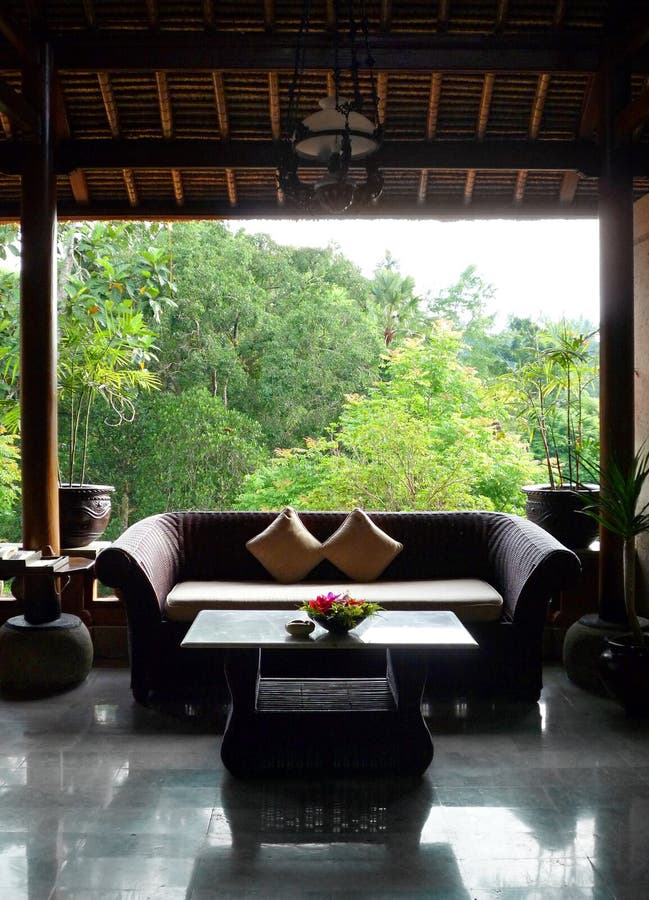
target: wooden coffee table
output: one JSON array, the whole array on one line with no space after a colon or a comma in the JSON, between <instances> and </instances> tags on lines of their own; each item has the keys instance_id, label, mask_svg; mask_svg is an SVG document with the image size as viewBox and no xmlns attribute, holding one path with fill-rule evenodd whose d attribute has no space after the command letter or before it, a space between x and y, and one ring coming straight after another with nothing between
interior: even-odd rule
<instances>
[{"instance_id":1,"label":"wooden coffee table","mask_svg":"<svg viewBox=\"0 0 649 900\"><path fill-rule=\"evenodd\" d=\"M433 743L421 711L421 700L426 681L428 656L477 648L476 642L452 612L384 611L368 619L346 636L331 635L319 626L306 638L291 637L284 628L292 613L285 611L201 610L181 644L186 648L220 648L226 650L225 671L231 698L230 710L221 748L222 762L233 775L296 774L314 771L421 774L433 760ZM309 677L310 654L337 651L376 654L377 649L385 653L385 673L379 677ZM262 653L302 653L304 677L262 677L260 665Z\"/></svg>"}]
</instances>

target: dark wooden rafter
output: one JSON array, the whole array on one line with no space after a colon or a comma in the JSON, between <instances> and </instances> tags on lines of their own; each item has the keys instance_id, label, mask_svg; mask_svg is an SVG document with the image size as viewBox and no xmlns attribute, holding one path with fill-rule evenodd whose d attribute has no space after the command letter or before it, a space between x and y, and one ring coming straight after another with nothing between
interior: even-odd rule
<instances>
[{"instance_id":1,"label":"dark wooden rafter","mask_svg":"<svg viewBox=\"0 0 649 900\"><path fill-rule=\"evenodd\" d=\"M438 119L443 77L441 72L435 72L431 75L427 113L426 134L426 139L431 140L435 137Z\"/></svg>"},{"instance_id":2,"label":"dark wooden rafter","mask_svg":"<svg viewBox=\"0 0 649 900\"><path fill-rule=\"evenodd\" d=\"M139 198L134 173L132 169L128 168L124 168L122 171L123 178L127 194L129 205L136 208L139 204Z\"/></svg>"},{"instance_id":3,"label":"dark wooden rafter","mask_svg":"<svg viewBox=\"0 0 649 900\"><path fill-rule=\"evenodd\" d=\"M566 13L566 0L557 0L553 17L552 23L554 28L558 28L562 26L564 22Z\"/></svg>"},{"instance_id":4,"label":"dark wooden rafter","mask_svg":"<svg viewBox=\"0 0 649 900\"><path fill-rule=\"evenodd\" d=\"M230 136L229 118L228 114L223 75L222 71L213 71L212 77L219 130L222 140L228 140Z\"/></svg>"},{"instance_id":5,"label":"dark wooden rafter","mask_svg":"<svg viewBox=\"0 0 649 900\"><path fill-rule=\"evenodd\" d=\"M508 14L509 0L497 0L495 27L495 31L500 31L504 28Z\"/></svg>"},{"instance_id":6,"label":"dark wooden rafter","mask_svg":"<svg viewBox=\"0 0 649 900\"><path fill-rule=\"evenodd\" d=\"M36 62L38 56L36 47L31 37L20 24L16 22L6 13L0 10L0 32L6 40L19 60L21 64L30 64Z\"/></svg>"},{"instance_id":7,"label":"dark wooden rafter","mask_svg":"<svg viewBox=\"0 0 649 900\"><path fill-rule=\"evenodd\" d=\"M450 4L450 0L438 0L437 23L437 27L438 31L447 31L449 24Z\"/></svg>"},{"instance_id":8,"label":"dark wooden rafter","mask_svg":"<svg viewBox=\"0 0 649 900\"><path fill-rule=\"evenodd\" d=\"M103 103L111 134L113 138L118 138L120 134L119 116L117 107L114 96L110 75L106 72L99 72L97 76Z\"/></svg>"},{"instance_id":9,"label":"dark wooden rafter","mask_svg":"<svg viewBox=\"0 0 649 900\"><path fill-rule=\"evenodd\" d=\"M156 84L157 90L162 132L164 138L168 140L172 138L174 133L173 128L173 118L171 101L166 73L162 72L156 72Z\"/></svg>"},{"instance_id":10,"label":"dark wooden rafter","mask_svg":"<svg viewBox=\"0 0 649 900\"><path fill-rule=\"evenodd\" d=\"M463 197L465 205L470 205L472 201L476 177L476 170L472 168L467 171Z\"/></svg>"},{"instance_id":11,"label":"dark wooden rafter","mask_svg":"<svg viewBox=\"0 0 649 900\"><path fill-rule=\"evenodd\" d=\"M13 131L11 121L4 113L0 112L0 125L2 129L7 140L11 140L13 137Z\"/></svg>"},{"instance_id":12,"label":"dark wooden rafter","mask_svg":"<svg viewBox=\"0 0 649 900\"><path fill-rule=\"evenodd\" d=\"M335 29L336 23L336 0L325 0L325 19L327 31L331 32Z\"/></svg>"},{"instance_id":13,"label":"dark wooden rafter","mask_svg":"<svg viewBox=\"0 0 649 900\"><path fill-rule=\"evenodd\" d=\"M525 169L518 171L514 192L514 203L518 204L522 203L524 199L525 187L528 173Z\"/></svg>"},{"instance_id":14,"label":"dark wooden rafter","mask_svg":"<svg viewBox=\"0 0 649 900\"><path fill-rule=\"evenodd\" d=\"M58 143L70 139L71 131L63 89L56 71L53 75L52 94L52 113L55 138ZM87 178L83 169L76 169L69 173L69 182L75 201L81 206L88 206L90 199Z\"/></svg>"},{"instance_id":15,"label":"dark wooden rafter","mask_svg":"<svg viewBox=\"0 0 649 900\"><path fill-rule=\"evenodd\" d=\"M175 168L171 170L172 182L175 202L178 206L182 206L185 201L183 180L181 171Z\"/></svg>"},{"instance_id":16,"label":"dark wooden rafter","mask_svg":"<svg viewBox=\"0 0 649 900\"><path fill-rule=\"evenodd\" d=\"M392 19L392 0L381 0L380 9L380 27L381 31L385 32L390 30Z\"/></svg>"},{"instance_id":17,"label":"dark wooden rafter","mask_svg":"<svg viewBox=\"0 0 649 900\"><path fill-rule=\"evenodd\" d=\"M158 4L157 0L145 0L146 11L148 24L151 29L157 30L160 26L160 20Z\"/></svg>"},{"instance_id":18,"label":"dark wooden rafter","mask_svg":"<svg viewBox=\"0 0 649 900\"><path fill-rule=\"evenodd\" d=\"M549 73L542 73L538 78L530 118L528 135L531 141L538 138L551 77Z\"/></svg>"},{"instance_id":19,"label":"dark wooden rafter","mask_svg":"<svg viewBox=\"0 0 649 900\"><path fill-rule=\"evenodd\" d=\"M333 71L329 70L326 74L327 92L328 96L335 96L336 89Z\"/></svg>"},{"instance_id":20,"label":"dark wooden rafter","mask_svg":"<svg viewBox=\"0 0 649 900\"><path fill-rule=\"evenodd\" d=\"M579 172L572 170L565 172L562 179L559 196L560 203L563 205L568 205L574 202L579 182Z\"/></svg>"},{"instance_id":21,"label":"dark wooden rafter","mask_svg":"<svg viewBox=\"0 0 649 900\"><path fill-rule=\"evenodd\" d=\"M486 133L491 105L495 77L494 73L486 73L484 77L478 116L478 121L476 131L476 136L478 140L483 140Z\"/></svg>"},{"instance_id":22,"label":"dark wooden rafter","mask_svg":"<svg viewBox=\"0 0 649 900\"><path fill-rule=\"evenodd\" d=\"M378 115L380 121L384 126L386 122L388 90L388 72L379 72L377 76Z\"/></svg>"},{"instance_id":23,"label":"dark wooden rafter","mask_svg":"<svg viewBox=\"0 0 649 900\"><path fill-rule=\"evenodd\" d=\"M91 28L95 28L97 25L96 13L93 0L83 0L83 4L84 14L86 19L87 25Z\"/></svg>"},{"instance_id":24,"label":"dark wooden rafter","mask_svg":"<svg viewBox=\"0 0 649 900\"><path fill-rule=\"evenodd\" d=\"M627 106L616 118L616 131L618 138L625 137L631 135L639 130L649 118L649 87L645 86L640 95Z\"/></svg>"},{"instance_id":25,"label":"dark wooden rafter","mask_svg":"<svg viewBox=\"0 0 649 900\"><path fill-rule=\"evenodd\" d=\"M276 142L281 139L281 116L279 90L279 81L277 73L271 72L268 76L269 104L269 114L272 139Z\"/></svg>"},{"instance_id":26,"label":"dark wooden rafter","mask_svg":"<svg viewBox=\"0 0 649 900\"><path fill-rule=\"evenodd\" d=\"M0 79L0 111L14 123L27 132L37 133L39 128L39 123L37 115L34 109L24 99L22 95L18 93L9 85L4 80Z\"/></svg>"},{"instance_id":27,"label":"dark wooden rafter","mask_svg":"<svg viewBox=\"0 0 649 900\"><path fill-rule=\"evenodd\" d=\"M220 168L233 167L239 169L276 168L277 150L272 141L222 140L142 140L88 140L63 142L58 149L55 161L58 173L68 172L75 168L98 169L115 167L159 169ZM385 141L381 150L381 165L386 168L417 169L451 169L550 170L578 169L587 175L596 176L599 170L599 156L595 147L586 143L563 143L555 141ZM20 171L20 148L8 144L0 147L0 170L8 173ZM636 174L646 174L649 162L639 148L635 162Z\"/></svg>"},{"instance_id":28,"label":"dark wooden rafter","mask_svg":"<svg viewBox=\"0 0 649 900\"><path fill-rule=\"evenodd\" d=\"M202 0L203 19L205 26L208 30L212 30L216 28L216 23L215 0Z\"/></svg>"},{"instance_id":29,"label":"dark wooden rafter","mask_svg":"<svg viewBox=\"0 0 649 900\"><path fill-rule=\"evenodd\" d=\"M291 71L294 65L295 37L291 32L215 32L207 42L203 33L164 31L134 34L101 30L73 36L63 32L52 38L59 68L81 72L162 70L227 71L250 70L252 63L257 70ZM431 61L436 69L451 72L501 72L536 73L540 71L595 72L599 67L603 55L597 35L561 28L547 35L528 32L513 35L506 32L486 35L408 32L379 32L372 36L372 53L377 70L394 72L431 71ZM331 35L314 31L305 36L305 49L311 71L322 71L331 67ZM649 49L634 56L634 69L649 72ZM11 58L0 53L0 69L12 66Z\"/></svg>"},{"instance_id":30,"label":"dark wooden rafter","mask_svg":"<svg viewBox=\"0 0 649 900\"><path fill-rule=\"evenodd\" d=\"M231 207L236 207L238 204L238 196L235 172L233 168L227 168L225 171L228 199Z\"/></svg>"},{"instance_id":31,"label":"dark wooden rafter","mask_svg":"<svg viewBox=\"0 0 649 900\"><path fill-rule=\"evenodd\" d=\"M272 31L275 26L275 0L264 0L264 26L266 31Z\"/></svg>"},{"instance_id":32,"label":"dark wooden rafter","mask_svg":"<svg viewBox=\"0 0 649 900\"><path fill-rule=\"evenodd\" d=\"M417 196L417 203L421 205L425 203L427 198L427 194L429 175L429 169L424 169L420 172Z\"/></svg>"},{"instance_id":33,"label":"dark wooden rafter","mask_svg":"<svg viewBox=\"0 0 649 900\"><path fill-rule=\"evenodd\" d=\"M597 128L599 120L602 91L602 80L600 74L593 74L589 76L584 98L578 129L578 135L579 139L588 140L592 138Z\"/></svg>"}]
</instances>

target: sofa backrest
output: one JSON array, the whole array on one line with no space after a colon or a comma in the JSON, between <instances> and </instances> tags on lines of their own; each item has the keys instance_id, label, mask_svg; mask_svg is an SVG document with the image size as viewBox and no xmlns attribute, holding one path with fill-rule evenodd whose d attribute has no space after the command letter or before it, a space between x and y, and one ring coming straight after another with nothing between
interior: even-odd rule
<instances>
[{"instance_id":1,"label":"sofa backrest","mask_svg":"<svg viewBox=\"0 0 649 900\"><path fill-rule=\"evenodd\" d=\"M403 544L403 550L380 575L382 580L406 580L435 577L486 577L488 566L486 537L493 514L481 512L369 512L371 519L389 535ZM181 558L179 580L240 579L264 580L272 578L246 548L246 542L267 527L277 517L277 512L247 512L186 512L167 514L178 517ZM310 532L323 542L334 533L347 516L346 512L304 512L300 517ZM312 571L306 580L321 581L346 579L337 568L325 560Z\"/></svg>"}]
</instances>

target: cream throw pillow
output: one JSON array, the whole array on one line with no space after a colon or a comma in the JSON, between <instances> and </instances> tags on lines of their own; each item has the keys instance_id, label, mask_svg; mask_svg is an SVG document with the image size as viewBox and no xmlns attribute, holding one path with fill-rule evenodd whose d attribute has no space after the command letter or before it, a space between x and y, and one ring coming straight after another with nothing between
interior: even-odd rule
<instances>
[{"instance_id":1,"label":"cream throw pillow","mask_svg":"<svg viewBox=\"0 0 649 900\"><path fill-rule=\"evenodd\" d=\"M301 521L296 511L291 507L286 507L266 529L246 543L246 547L264 567L280 583L290 583L298 581L305 577L323 558L321 542L311 534Z\"/></svg>"},{"instance_id":2,"label":"cream throw pillow","mask_svg":"<svg viewBox=\"0 0 649 900\"><path fill-rule=\"evenodd\" d=\"M322 546L324 556L351 579L360 582L374 581L401 551L404 545L396 541L375 525L361 509L355 508L347 517L338 529Z\"/></svg>"}]
</instances>

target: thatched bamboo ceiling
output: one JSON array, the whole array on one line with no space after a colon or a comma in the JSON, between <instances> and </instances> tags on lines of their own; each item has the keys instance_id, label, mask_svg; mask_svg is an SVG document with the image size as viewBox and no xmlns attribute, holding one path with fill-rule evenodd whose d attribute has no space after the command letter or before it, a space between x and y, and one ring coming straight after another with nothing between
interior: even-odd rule
<instances>
[{"instance_id":1,"label":"thatched bamboo ceiling","mask_svg":"<svg viewBox=\"0 0 649 900\"><path fill-rule=\"evenodd\" d=\"M22 69L37 64L43 40L52 44L55 64L54 101L59 215L75 217L218 216L225 217L293 215L276 187L278 140L283 133L301 3L294 0L129 0L5 0L0 7L0 219L19 215L20 173L34 127L32 111L22 96ZM600 154L597 137L603 66L610 60L631 67L633 96L618 121L619 135L632 137L636 194L649 191L649 45L649 4L584 0L366 0L385 128L380 163L385 175L384 196L370 215L449 216L593 215L596 211ZM314 110L331 74L330 30L335 0L314 0L307 59L310 77L302 98L304 115Z\"/></svg>"}]
</instances>

